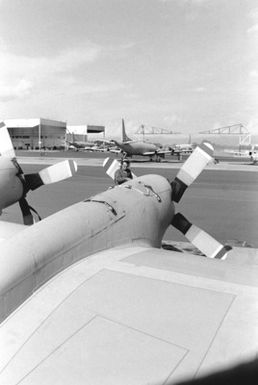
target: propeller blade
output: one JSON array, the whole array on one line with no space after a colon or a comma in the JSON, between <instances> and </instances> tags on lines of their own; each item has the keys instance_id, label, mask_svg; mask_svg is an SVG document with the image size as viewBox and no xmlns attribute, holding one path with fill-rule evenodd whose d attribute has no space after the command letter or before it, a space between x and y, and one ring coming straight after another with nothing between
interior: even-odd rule
<instances>
[{"instance_id":1,"label":"propeller blade","mask_svg":"<svg viewBox=\"0 0 258 385\"><path fill-rule=\"evenodd\" d=\"M23 186L23 191L21 197L21 191L14 192L14 198L7 204L9 205L18 201L23 215L24 224L29 225L34 224L34 219L31 210L37 214L39 220L41 219L37 211L30 206L25 198L28 191L37 189L38 187L63 180L72 176L77 172L77 165L75 161L71 160L66 160L53 165L44 169L37 173L25 175L22 170L15 157L15 154L11 139L7 128L3 122L0 122L0 156L11 159L11 161L17 170L16 175L13 175L13 178L19 178Z\"/></svg>"},{"instance_id":2,"label":"propeller blade","mask_svg":"<svg viewBox=\"0 0 258 385\"><path fill-rule=\"evenodd\" d=\"M113 159L108 157L104 160L103 165L103 167L107 175L114 179L115 172L120 168L120 163L115 159Z\"/></svg>"},{"instance_id":3,"label":"propeller blade","mask_svg":"<svg viewBox=\"0 0 258 385\"><path fill-rule=\"evenodd\" d=\"M37 173L24 175L27 191L36 189L41 186L57 182L71 177L76 173L77 169L77 163L72 160L66 160L48 167L42 170Z\"/></svg>"},{"instance_id":4,"label":"propeller blade","mask_svg":"<svg viewBox=\"0 0 258 385\"><path fill-rule=\"evenodd\" d=\"M171 223L175 228L177 228L180 232L184 234L187 239L205 255L209 258L222 259L222 260L226 259L228 251L232 249L232 247L227 245L225 246L220 243L215 239L207 233L187 220L181 213L177 213L174 217Z\"/></svg>"},{"instance_id":5,"label":"propeller blade","mask_svg":"<svg viewBox=\"0 0 258 385\"><path fill-rule=\"evenodd\" d=\"M212 158L214 150L211 144L207 142L203 142L200 146L196 147L192 154L188 158L180 169L175 179L171 182L172 192L172 200L178 203L182 197L186 189L190 186L203 170L206 166L213 158Z\"/></svg>"},{"instance_id":6,"label":"propeller blade","mask_svg":"<svg viewBox=\"0 0 258 385\"><path fill-rule=\"evenodd\" d=\"M8 130L6 126L2 121L0 124L0 155L11 158L15 158L15 154L13 146Z\"/></svg>"},{"instance_id":7,"label":"propeller blade","mask_svg":"<svg viewBox=\"0 0 258 385\"><path fill-rule=\"evenodd\" d=\"M25 198L26 197L24 197L19 200L19 204L22 212L23 217L23 221L25 225L31 225L35 223L33 216L31 212L32 211L36 213L38 217L38 220L41 220L41 218L35 209L34 209L30 206Z\"/></svg>"},{"instance_id":8,"label":"propeller blade","mask_svg":"<svg viewBox=\"0 0 258 385\"><path fill-rule=\"evenodd\" d=\"M115 172L120 168L121 164L118 160L108 157L106 157L103 163L103 167L107 175L111 177L110 178L114 180ZM136 176L133 172L131 177L136 178Z\"/></svg>"},{"instance_id":9,"label":"propeller blade","mask_svg":"<svg viewBox=\"0 0 258 385\"><path fill-rule=\"evenodd\" d=\"M27 225L31 225L35 222L31 211L35 212L37 214L39 221L41 218L36 210L30 206L25 198L26 195L29 190L35 190L41 186L57 182L63 180L72 176L76 173L77 169L77 163L72 160L66 160L53 165L46 168L37 173L23 175L25 181L24 186L25 191L23 197L19 200L19 204L22 212L24 224Z\"/></svg>"}]
</instances>

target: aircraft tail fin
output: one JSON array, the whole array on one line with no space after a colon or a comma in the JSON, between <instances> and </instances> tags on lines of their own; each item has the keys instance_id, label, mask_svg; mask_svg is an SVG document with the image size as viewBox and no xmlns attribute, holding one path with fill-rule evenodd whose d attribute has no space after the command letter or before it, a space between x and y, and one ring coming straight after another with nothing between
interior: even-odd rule
<instances>
[{"instance_id":1,"label":"aircraft tail fin","mask_svg":"<svg viewBox=\"0 0 258 385\"><path fill-rule=\"evenodd\" d=\"M131 141L133 140L129 138L126 133L125 128L124 119L122 119L122 142L126 142Z\"/></svg>"}]
</instances>

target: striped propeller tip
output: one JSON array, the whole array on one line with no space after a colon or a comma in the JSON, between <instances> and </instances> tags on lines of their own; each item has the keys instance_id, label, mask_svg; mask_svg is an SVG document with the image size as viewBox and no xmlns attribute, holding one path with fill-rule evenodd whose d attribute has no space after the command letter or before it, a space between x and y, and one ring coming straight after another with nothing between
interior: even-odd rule
<instances>
[{"instance_id":1,"label":"striped propeller tip","mask_svg":"<svg viewBox=\"0 0 258 385\"><path fill-rule=\"evenodd\" d=\"M44 169L39 172L39 175L42 180L43 184L49 184L57 182L68 178L73 176L77 171L77 164L75 161L71 160L64 160L66 161L59 162L51 166Z\"/></svg>"},{"instance_id":2,"label":"striped propeller tip","mask_svg":"<svg viewBox=\"0 0 258 385\"><path fill-rule=\"evenodd\" d=\"M223 260L227 257L227 253L233 248L231 246L223 245L211 236L209 234L193 224L184 217L181 213L177 213L174 217L171 223L174 227L178 229L180 232L184 234L187 239L205 255L209 258L221 259Z\"/></svg>"},{"instance_id":3,"label":"striped propeller tip","mask_svg":"<svg viewBox=\"0 0 258 385\"><path fill-rule=\"evenodd\" d=\"M210 161L211 161L213 153L213 146L209 143L202 143L200 146L196 147L193 152L180 169L175 179L171 184L172 190L172 200L178 203L185 191L195 180L203 170Z\"/></svg>"},{"instance_id":4,"label":"striped propeller tip","mask_svg":"<svg viewBox=\"0 0 258 385\"><path fill-rule=\"evenodd\" d=\"M120 162L118 160L114 159L108 157L108 158L105 159L103 163L103 166L107 175L114 179L115 173L120 167Z\"/></svg>"}]
</instances>

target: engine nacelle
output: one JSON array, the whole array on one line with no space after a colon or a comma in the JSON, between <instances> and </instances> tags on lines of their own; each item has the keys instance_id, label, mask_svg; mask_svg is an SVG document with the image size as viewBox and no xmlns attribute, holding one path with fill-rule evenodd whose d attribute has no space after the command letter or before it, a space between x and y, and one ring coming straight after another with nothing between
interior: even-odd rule
<instances>
[{"instance_id":1,"label":"engine nacelle","mask_svg":"<svg viewBox=\"0 0 258 385\"><path fill-rule=\"evenodd\" d=\"M160 247L162 238L174 215L174 206L171 200L171 186L165 178L157 175L146 175L115 187L69 207L19 232L16 236L1 243L0 276L0 320L4 318L38 288L54 275L81 259L97 252L118 246L122 244L155 247Z\"/></svg>"}]
</instances>

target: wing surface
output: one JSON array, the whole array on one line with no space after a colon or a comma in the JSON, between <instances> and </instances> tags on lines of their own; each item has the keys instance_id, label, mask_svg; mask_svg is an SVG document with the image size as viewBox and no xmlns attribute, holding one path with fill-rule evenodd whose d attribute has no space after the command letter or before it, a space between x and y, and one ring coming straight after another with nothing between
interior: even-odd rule
<instances>
[{"instance_id":1,"label":"wing surface","mask_svg":"<svg viewBox=\"0 0 258 385\"><path fill-rule=\"evenodd\" d=\"M161 149L157 151L157 152L158 155L165 154L163 155L167 154L171 154L171 150L170 150Z\"/></svg>"},{"instance_id":2,"label":"wing surface","mask_svg":"<svg viewBox=\"0 0 258 385\"><path fill-rule=\"evenodd\" d=\"M155 155L155 151L145 151L147 152L143 152L143 156L150 156Z\"/></svg>"},{"instance_id":3,"label":"wing surface","mask_svg":"<svg viewBox=\"0 0 258 385\"><path fill-rule=\"evenodd\" d=\"M27 228L27 226L25 225L8 222L0 221L0 242L1 242L15 235L19 232Z\"/></svg>"},{"instance_id":4,"label":"wing surface","mask_svg":"<svg viewBox=\"0 0 258 385\"><path fill-rule=\"evenodd\" d=\"M190 376L200 375L209 370L254 357L258 346L258 266L250 263L243 265L229 261L213 260L199 256L144 247L126 247L107 250L80 261L53 278L32 296L3 322L0 328L0 384L92 384L163 384ZM257 253L251 249L244 250L251 255L256 259Z\"/></svg>"}]
</instances>

